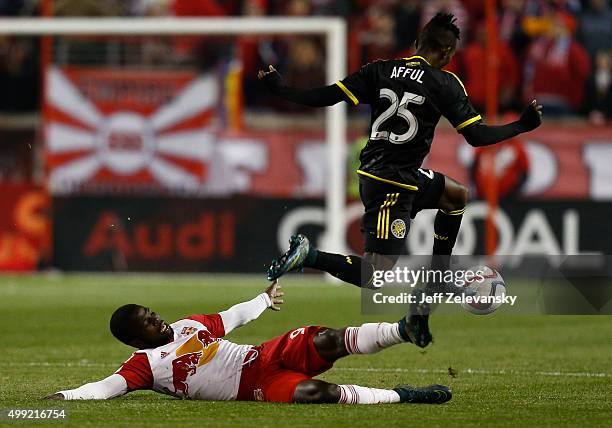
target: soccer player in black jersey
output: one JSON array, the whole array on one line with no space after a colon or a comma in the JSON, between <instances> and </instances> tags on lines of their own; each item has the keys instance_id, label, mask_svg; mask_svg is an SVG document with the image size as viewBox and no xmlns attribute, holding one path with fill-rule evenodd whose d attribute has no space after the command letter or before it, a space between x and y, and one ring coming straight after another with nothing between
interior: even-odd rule
<instances>
[{"instance_id":1,"label":"soccer player in black jersey","mask_svg":"<svg viewBox=\"0 0 612 428\"><path fill-rule=\"evenodd\" d=\"M325 271L349 283L362 287L370 287L374 269L391 269L396 262L398 255L405 254L405 239L412 218L422 209L438 209L434 224L433 264L438 268L447 264L457 237L468 196L467 188L453 179L435 171L421 169L422 162L429 152L436 126L441 116L445 116L470 145L477 147L492 145L536 128L541 124L541 107L534 101L529 104L517 121L501 126L487 126L472 105L462 82L456 75L443 69L455 53L459 30L452 15L439 13L423 28L416 42L417 54L408 58L375 61L365 65L358 71L332 85L311 89L300 89L284 86L278 72L271 65L268 72L260 71L259 77L274 95L299 104L315 107L330 106L342 101L355 105L363 103L371 105L371 126L368 144L361 152L359 174L361 198L365 208L362 225L365 241L365 257L331 254L316 250L303 235L296 235L291 238L289 251L273 262L267 274L271 281L291 270L309 267ZM432 338L426 333L422 340L424 347Z\"/></svg>"}]
</instances>

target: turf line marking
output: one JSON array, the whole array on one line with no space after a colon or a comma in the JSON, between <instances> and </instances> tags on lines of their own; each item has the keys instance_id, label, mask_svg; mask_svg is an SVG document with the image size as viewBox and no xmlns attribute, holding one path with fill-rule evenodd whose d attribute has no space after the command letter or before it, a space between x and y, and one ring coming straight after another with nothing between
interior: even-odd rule
<instances>
[{"instance_id":1,"label":"turf line marking","mask_svg":"<svg viewBox=\"0 0 612 428\"><path fill-rule=\"evenodd\" d=\"M464 373L482 375L522 375L529 376L534 375L556 377L587 377L608 378L612 377L612 373L582 372L541 371L502 370L487 370L479 369L466 368L462 369L457 369L460 374ZM448 370L436 369L415 369L393 368L349 368L342 367L331 369L335 371L370 372L387 372L410 373L433 374L447 374Z\"/></svg>"},{"instance_id":2,"label":"turf line marking","mask_svg":"<svg viewBox=\"0 0 612 428\"><path fill-rule=\"evenodd\" d=\"M492 375L520 375L529 376L533 375L555 377L584 377L607 378L612 378L612 373L598 372L573 372L551 371L534 371L512 370L488 370L468 368L458 369L459 374ZM10 362L2 363L2 366L27 367L90 367L113 368L118 368L121 364L97 363L83 361L81 362L68 363L58 362ZM447 374L448 370L436 369L417 369L395 368L368 368L346 367L338 367L330 371L364 372L389 373L409 373L432 374Z\"/></svg>"}]
</instances>

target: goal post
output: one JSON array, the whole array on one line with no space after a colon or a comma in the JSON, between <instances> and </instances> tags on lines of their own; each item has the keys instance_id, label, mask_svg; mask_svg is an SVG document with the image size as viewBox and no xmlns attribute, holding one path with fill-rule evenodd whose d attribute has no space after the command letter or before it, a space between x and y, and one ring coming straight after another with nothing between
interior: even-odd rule
<instances>
[{"instance_id":1,"label":"goal post","mask_svg":"<svg viewBox=\"0 0 612 428\"><path fill-rule=\"evenodd\" d=\"M204 36L217 35L319 35L325 38L326 56L325 76L328 84L346 76L347 29L345 21L340 18L325 17L307 18L266 17L264 18L38 18L0 19L0 35L7 36L177 36L192 35ZM346 227L346 134L347 128L346 107L343 103L327 108L325 119L325 136L328 153L326 161L327 183L325 200L326 210L326 225L321 246L329 251L344 253L346 249L345 231Z\"/></svg>"}]
</instances>

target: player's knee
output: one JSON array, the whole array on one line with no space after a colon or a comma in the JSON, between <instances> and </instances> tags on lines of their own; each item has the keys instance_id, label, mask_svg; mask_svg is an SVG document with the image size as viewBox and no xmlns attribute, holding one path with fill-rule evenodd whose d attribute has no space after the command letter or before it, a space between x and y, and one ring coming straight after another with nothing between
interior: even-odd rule
<instances>
[{"instance_id":1,"label":"player's knee","mask_svg":"<svg viewBox=\"0 0 612 428\"><path fill-rule=\"evenodd\" d=\"M340 396L340 391L338 385L333 384L318 380L313 379L300 382L295 389L293 396L293 401L296 403L318 404L325 403L338 403Z\"/></svg>"},{"instance_id":2,"label":"player's knee","mask_svg":"<svg viewBox=\"0 0 612 428\"><path fill-rule=\"evenodd\" d=\"M462 185L459 185L458 194L458 205L460 205L459 209L463 208L467 205L468 201L469 194L469 190L466 186Z\"/></svg>"},{"instance_id":3,"label":"player's knee","mask_svg":"<svg viewBox=\"0 0 612 428\"><path fill-rule=\"evenodd\" d=\"M444 205L443 209L449 211L453 211L462 209L466 206L468 201L469 191L467 187L461 184L455 182L452 187L445 192L446 194L444 199L446 203Z\"/></svg>"},{"instance_id":4,"label":"player's knee","mask_svg":"<svg viewBox=\"0 0 612 428\"><path fill-rule=\"evenodd\" d=\"M344 343L344 329L340 329L340 330L328 328L318 333L314 338L314 344L321 357L328 361L334 361L342 356L346 355L346 347Z\"/></svg>"}]
</instances>

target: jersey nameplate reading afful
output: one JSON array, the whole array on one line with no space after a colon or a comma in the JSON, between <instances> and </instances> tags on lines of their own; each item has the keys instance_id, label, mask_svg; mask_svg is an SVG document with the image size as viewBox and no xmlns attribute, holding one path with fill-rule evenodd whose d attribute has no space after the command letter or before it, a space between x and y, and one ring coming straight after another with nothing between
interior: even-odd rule
<instances>
[{"instance_id":1,"label":"jersey nameplate reading afful","mask_svg":"<svg viewBox=\"0 0 612 428\"><path fill-rule=\"evenodd\" d=\"M424 70L419 70L401 66L397 67L397 66L393 68L390 78L399 78L397 77L405 78L407 77L419 83L423 83L421 79L424 73Z\"/></svg>"}]
</instances>

